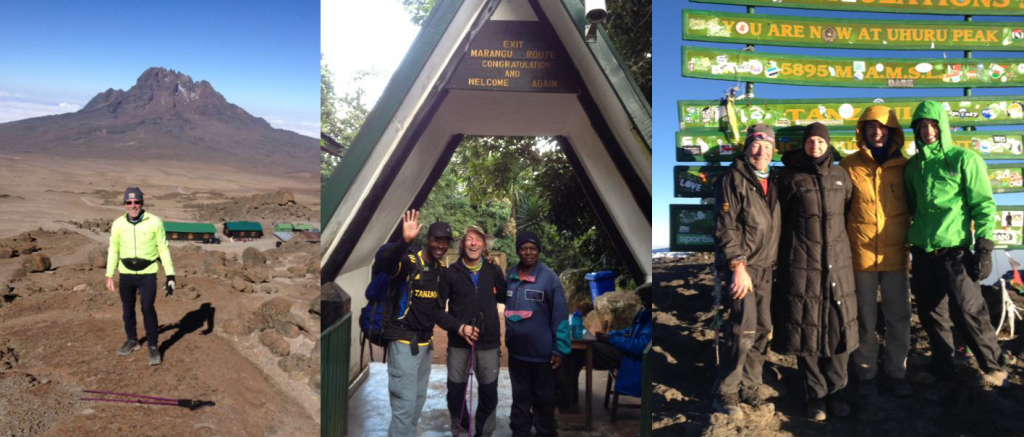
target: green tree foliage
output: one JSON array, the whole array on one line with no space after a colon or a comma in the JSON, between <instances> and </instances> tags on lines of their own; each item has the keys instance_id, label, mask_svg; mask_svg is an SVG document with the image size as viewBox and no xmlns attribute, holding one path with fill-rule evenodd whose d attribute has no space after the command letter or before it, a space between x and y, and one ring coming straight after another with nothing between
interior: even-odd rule
<instances>
[{"instance_id":1,"label":"green tree foliage","mask_svg":"<svg viewBox=\"0 0 1024 437\"><path fill-rule=\"evenodd\" d=\"M435 4L436 0L402 0L402 3L408 13L410 13L412 23L417 26L421 25Z\"/></svg>"},{"instance_id":2,"label":"green tree foliage","mask_svg":"<svg viewBox=\"0 0 1024 437\"><path fill-rule=\"evenodd\" d=\"M373 71L360 71L350 81L354 86L354 90L338 96L335 89L333 75L328 65L322 62L321 69L321 131L341 144L343 152L349 148L368 114L369 109L363 100L365 92L359 84L364 78L379 74ZM334 156L325 152L321 152L321 187L325 186L333 170L340 161L341 157Z\"/></svg>"}]
</instances>

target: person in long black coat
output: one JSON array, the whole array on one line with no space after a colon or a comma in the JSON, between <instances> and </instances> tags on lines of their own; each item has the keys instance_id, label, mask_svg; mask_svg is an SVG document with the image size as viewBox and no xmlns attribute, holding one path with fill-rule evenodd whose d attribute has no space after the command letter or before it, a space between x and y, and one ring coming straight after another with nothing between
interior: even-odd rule
<instances>
[{"instance_id":1,"label":"person in long black coat","mask_svg":"<svg viewBox=\"0 0 1024 437\"><path fill-rule=\"evenodd\" d=\"M850 408L842 394L847 382L847 366L849 354L859 346L856 297L851 250L844 220L846 207L852 196L852 184L848 173L836 163L827 128L818 122L805 128L803 148L786 152L783 157L784 168L779 175L779 199L782 210L782 235L780 240L777 279L771 300L774 331L772 349L781 354L796 355L803 378L808 405L808 416L815 420L826 420L825 404L834 416L843 417L850 414Z\"/></svg>"}]
</instances>

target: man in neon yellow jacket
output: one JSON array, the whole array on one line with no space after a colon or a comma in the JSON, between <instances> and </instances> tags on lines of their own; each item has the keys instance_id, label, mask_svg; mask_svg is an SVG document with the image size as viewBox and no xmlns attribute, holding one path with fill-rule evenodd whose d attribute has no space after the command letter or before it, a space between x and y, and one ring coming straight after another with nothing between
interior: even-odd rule
<instances>
[{"instance_id":1,"label":"man in neon yellow jacket","mask_svg":"<svg viewBox=\"0 0 1024 437\"><path fill-rule=\"evenodd\" d=\"M158 320L154 305L155 300L158 268L156 264L157 258L162 263L167 279L165 288L169 297L175 288L175 275L162 219L143 210L143 194L138 187L128 187L123 196L126 212L112 223L106 270L106 288L111 291L115 291L114 280L115 268L120 274L119 289L123 312L123 318L127 341L117 352L118 355L127 355L140 348L137 336L135 308L136 294L140 296L149 354L149 365L158 365L162 361L158 346Z\"/></svg>"}]
</instances>

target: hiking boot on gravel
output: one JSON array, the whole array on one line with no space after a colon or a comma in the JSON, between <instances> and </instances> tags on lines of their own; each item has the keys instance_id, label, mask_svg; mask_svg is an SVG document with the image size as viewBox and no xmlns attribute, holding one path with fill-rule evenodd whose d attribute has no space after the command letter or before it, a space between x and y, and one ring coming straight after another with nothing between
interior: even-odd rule
<instances>
[{"instance_id":1,"label":"hiking boot on gravel","mask_svg":"<svg viewBox=\"0 0 1024 437\"><path fill-rule=\"evenodd\" d=\"M141 348L137 340L127 340L121 348L116 351L117 355L124 356L128 355L134 351Z\"/></svg>"},{"instance_id":2,"label":"hiking boot on gravel","mask_svg":"<svg viewBox=\"0 0 1024 437\"><path fill-rule=\"evenodd\" d=\"M1008 376L1008 372L1004 370L995 370L984 373L982 377L982 382L985 386L992 387L1000 388L1006 386L1006 381Z\"/></svg>"},{"instance_id":3,"label":"hiking boot on gravel","mask_svg":"<svg viewBox=\"0 0 1024 437\"><path fill-rule=\"evenodd\" d=\"M158 348L154 347L148 347L149 359L149 365L152 366L161 364L162 360L161 355Z\"/></svg>"},{"instance_id":4,"label":"hiking boot on gravel","mask_svg":"<svg viewBox=\"0 0 1024 437\"><path fill-rule=\"evenodd\" d=\"M913 396L915 392L913 388L908 381L904 378L891 378L891 386L892 394L897 397L908 397Z\"/></svg>"},{"instance_id":5,"label":"hiking boot on gravel","mask_svg":"<svg viewBox=\"0 0 1024 437\"><path fill-rule=\"evenodd\" d=\"M764 404L766 400L762 395L759 384L758 386L743 386L740 391L740 397L742 402L754 407L758 407Z\"/></svg>"},{"instance_id":6,"label":"hiking boot on gravel","mask_svg":"<svg viewBox=\"0 0 1024 437\"><path fill-rule=\"evenodd\" d=\"M844 396L840 393L836 393L827 398L828 409L831 414L838 418L848 417L851 413L851 409Z\"/></svg>"},{"instance_id":7,"label":"hiking boot on gravel","mask_svg":"<svg viewBox=\"0 0 1024 437\"><path fill-rule=\"evenodd\" d=\"M740 399L738 393L729 393L731 394L720 395L716 396L713 402L713 407L717 412L725 414L736 420L741 420L743 417L743 413L740 407Z\"/></svg>"},{"instance_id":8,"label":"hiking boot on gravel","mask_svg":"<svg viewBox=\"0 0 1024 437\"><path fill-rule=\"evenodd\" d=\"M825 403L823 399L812 399L808 401L808 416L811 420L820 421L818 422L825 421L827 417L825 409Z\"/></svg>"},{"instance_id":9,"label":"hiking boot on gravel","mask_svg":"<svg viewBox=\"0 0 1024 437\"><path fill-rule=\"evenodd\" d=\"M877 393L876 381L873 377L872 379L862 380L859 381L858 390L858 395L862 397L868 397L875 396Z\"/></svg>"}]
</instances>

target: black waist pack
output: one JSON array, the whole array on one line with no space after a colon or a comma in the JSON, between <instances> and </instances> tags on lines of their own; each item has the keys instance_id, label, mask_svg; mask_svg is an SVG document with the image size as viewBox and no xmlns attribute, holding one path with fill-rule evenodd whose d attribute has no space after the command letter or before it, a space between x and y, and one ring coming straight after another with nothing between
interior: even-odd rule
<instances>
[{"instance_id":1,"label":"black waist pack","mask_svg":"<svg viewBox=\"0 0 1024 437\"><path fill-rule=\"evenodd\" d=\"M126 258L120 260L127 269L134 271L140 271L145 269L155 262L157 260L149 260L138 258Z\"/></svg>"}]
</instances>

